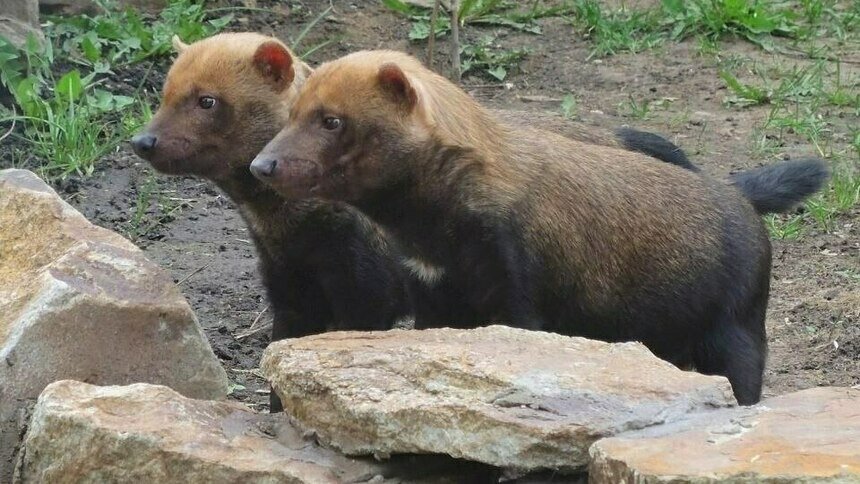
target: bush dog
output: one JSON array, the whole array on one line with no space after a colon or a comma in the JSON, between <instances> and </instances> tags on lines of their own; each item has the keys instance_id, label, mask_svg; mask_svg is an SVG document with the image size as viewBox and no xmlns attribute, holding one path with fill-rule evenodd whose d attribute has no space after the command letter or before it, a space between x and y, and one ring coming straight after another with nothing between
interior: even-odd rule
<instances>
[{"instance_id":1,"label":"bush dog","mask_svg":"<svg viewBox=\"0 0 860 484\"><path fill-rule=\"evenodd\" d=\"M401 258L377 225L346 204L317 200L287 201L253 177L247 169L253 158L284 125L293 99L312 70L277 39L253 33L220 34L187 46L176 37L173 44L179 55L166 77L163 104L147 127L132 139L133 150L161 173L198 176L216 183L237 205L247 223L259 257L259 265L274 317L272 340L306 335L334 329L389 329L396 321L410 319L415 299L423 319L432 322L475 319L458 300L460 294L438 277L439 271L416 260ZM656 153L665 148L667 158L675 157L677 148L658 136L633 130L617 135L576 123L564 124L564 132L579 139L619 146L632 143L633 148ZM503 112L511 121L531 116L527 113ZM560 119L534 114L536 121L547 119L560 126ZM271 410L281 410L276 395L272 394ZM414 275L431 278L432 285Z\"/></svg>"},{"instance_id":2,"label":"bush dog","mask_svg":"<svg viewBox=\"0 0 860 484\"><path fill-rule=\"evenodd\" d=\"M260 259L260 267L274 314L273 340L310 334L327 329L387 329L396 320L406 318L410 309L402 289L404 279L415 285L413 291L426 293L423 313L430 314L433 306L456 307L445 303L444 283L435 284L432 290L417 279L401 275L404 269L438 282L433 268L407 258L402 268L387 241L366 217L346 205L318 201L287 202L250 175L248 166L253 158L285 124L289 107L312 69L298 59L277 39L253 33L224 33L187 46L175 37L174 46L180 54L167 76L162 106L150 124L131 141L135 152L160 172L178 175L194 175L213 181L237 203L254 239ZM513 121L550 123L566 135L581 140L639 150L674 161L684 153L659 136L630 129L615 134L546 114L499 110L499 115ZM445 320L453 317L446 313L432 319Z\"/></svg>"},{"instance_id":3,"label":"bush dog","mask_svg":"<svg viewBox=\"0 0 860 484\"><path fill-rule=\"evenodd\" d=\"M639 340L657 355L677 365L728 377L740 404L759 401L767 346L764 322L768 295L771 254L767 232L755 209L736 188L670 163L658 163L643 154L568 139L543 130L500 122L462 90L406 54L392 51L362 51L322 65L308 80L291 109L289 123L252 162L251 171L288 198L323 197L353 204L387 229L421 260L442 268L481 320L611 341Z\"/></svg>"},{"instance_id":4,"label":"bush dog","mask_svg":"<svg viewBox=\"0 0 860 484\"><path fill-rule=\"evenodd\" d=\"M286 123L291 101L311 69L296 58L282 43L273 38L250 33L216 35L188 46L174 39L179 55L166 77L162 105L146 128L132 139L133 150L160 172L178 175L192 175L211 180L235 202L247 224L259 257L259 266L273 313L272 340L312 334L334 329L389 329L397 320L411 317L403 266L390 254L389 239L365 217L346 204L316 200L286 201L252 176L247 168L254 156ZM272 392L272 411L280 411L280 403Z\"/></svg>"}]
</instances>

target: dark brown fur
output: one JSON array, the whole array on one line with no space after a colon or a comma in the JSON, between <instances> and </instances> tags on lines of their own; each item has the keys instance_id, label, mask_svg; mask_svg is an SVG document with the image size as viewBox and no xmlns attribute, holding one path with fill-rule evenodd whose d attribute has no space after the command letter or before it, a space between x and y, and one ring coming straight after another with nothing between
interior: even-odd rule
<instances>
[{"instance_id":1,"label":"dark brown fur","mask_svg":"<svg viewBox=\"0 0 860 484\"><path fill-rule=\"evenodd\" d=\"M662 357L682 366L729 377L740 403L758 402L766 350L764 318L769 286L770 246L766 231L751 205L732 187L687 170L633 152L573 140L541 130L500 122L461 90L405 54L388 51L360 52L323 65L309 80L293 107L289 125L262 151L252 165L258 176L287 197L318 196L350 202L387 228L421 259L443 268L481 322L497 322L613 341L640 340Z\"/></svg>"}]
</instances>

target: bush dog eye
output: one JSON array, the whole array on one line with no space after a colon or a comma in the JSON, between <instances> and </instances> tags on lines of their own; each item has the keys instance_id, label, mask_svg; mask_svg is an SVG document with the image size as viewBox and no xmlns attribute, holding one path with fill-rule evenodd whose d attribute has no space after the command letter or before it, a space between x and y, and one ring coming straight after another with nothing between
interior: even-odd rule
<instances>
[{"instance_id":1,"label":"bush dog eye","mask_svg":"<svg viewBox=\"0 0 860 484\"><path fill-rule=\"evenodd\" d=\"M331 131L337 130L337 129L341 128L343 124L343 120L341 118L333 117L326 117L323 121L323 125L324 129Z\"/></svg>"},{"instance_id":2,"label":"bush dog eye","mask_svg":"<svg viewBox=\"0 0 860 484\"><path fill-rule=\"evenodd\" d=\"M727 376L741 405L759 401L766 353L765 316L770 282L771 244L756 207L769 207L756 201L774 199L773 207L784 207L789 199L801 200L822 186L827 168L820 160L802 160L797 167L777 163L779 177L770 168L729 185L692 170L680 156L662 164L640 153L576 141L530 126L505 123L450 81L434 73L410 55L392 51L363 51L323 64L309 79L292 107L289 127L277 135L258 156L259 161L279 160L277 168L264 180L287 197L308 194L349 202L376 221L432 266L438 267L476 314L475 326L491 322L610 341L641 341L660 357L682 367ZM350 137L327 137L320 131L318 113L336 109L350 120ZM634 137L643 147L647 151L651 141ZM813 180L804 188L797 180Z\"/></svg>"},{"instance_id":3,"label":"bush dog eye","mask_svg":"<svg viewBox=\"0 0 860 484\"><path fill-rule=\"evenodd\" d=\"M216 102L215 98L208 96L201 96L198 101L198 105L203 109L210 109L215 106Z\"/></svg>"}]
</instances>

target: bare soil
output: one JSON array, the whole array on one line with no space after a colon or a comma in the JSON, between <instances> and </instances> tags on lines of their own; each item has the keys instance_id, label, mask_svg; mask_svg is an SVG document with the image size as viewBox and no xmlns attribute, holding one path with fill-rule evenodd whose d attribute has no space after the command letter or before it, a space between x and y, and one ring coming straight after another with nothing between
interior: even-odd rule
<instances>
[{"instance_id":1,"label":"bare soil","mask_svg":"<svg viewBox=\"0 0 860 484\"><path fill-rule=\"evenodd\" d=\"M495 34L504 48L527 47L531 53L503 84L472 74L462 81L473 95L495 107L558 111L563 95L573 93L578 100L578 119L610 128L626 124L663 134L681 146L706 173L716 177L783 158L816 155L815 148L788 134L778 154L757 158L753 153L752 132L766 117L769 106L743 109L725 107L722 102L727 93L713 57L699 55L695 41L673 44L645 53L587 60L593 46L561 18L541 20L543 35L516 33L497 28L468 26L463 34L468 42L486 34ZM245 226L233 203L206 181L157 175L125 145L98 162L94 176L70 178L54 185L63 196L94 223L130 235L145 250L149 258L165 267L180 285L235 386L232 397L264 410L268 404L267 384L253 372L269 339L267 331L241 337L257 319L257 327L271 319L257 274L254 249ZM772 294L767 318L770 346L765 397L821 385L857 385L860 381L860 207L837 220L830 234L811 226L796 240L774 240ZM334 13L315 28L304 42L306 48L328 39L338 39L310 56L311 65L364 48L394 48L426 58L426 45L408 42L409 21L372 0L334 1ZM330 3L326 1L293 2L292 12L279 3L260 0L257 5L273 12L239 12L231 30L258 30L288 40ZM768 54L745 42L723 41L719 55L790 65L796 58ZM135 88L147 66L138 66L114 76L110 85L120 91ZM664 102L645 119L632 119L626 106L630 99ZM154 193L141 223L134 224L139 195L145 187ZM439 71L447 71L448 39L440 39L435 57ZM147 84L159 90L168 62L157 65ZM858 123L856 119L834 119L834 123ZM11 144L0 148L0 160Z\"/></svg>"}]
</instances>

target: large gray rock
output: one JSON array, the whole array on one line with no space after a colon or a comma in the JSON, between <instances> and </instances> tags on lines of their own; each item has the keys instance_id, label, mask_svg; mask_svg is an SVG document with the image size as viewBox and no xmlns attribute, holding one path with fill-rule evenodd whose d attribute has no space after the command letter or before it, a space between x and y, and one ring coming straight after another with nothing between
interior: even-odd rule
<instances>
[{"instance_id":1,"label":"large gray rock","mask_svg":"<svg viewBox=\"0 0 860 484\"><path fill-rule=\"evenodd\" d=\"M589 467L590 483L715 483L719 482L744 483L860 483L860 389L825 387L802 391L765 400L757 406L731 409L704 414L677 423L598 441L591 449L593 461Z\"/></svg>"},{"instance_id":2,"label":"large gray rock","mask_svg":"<svg viewBox=\"0 0 860 484\"><path fill-rule=\"evenodd\" d=\"M15 45L20 46L25 42L29 34L34 34L38 39L43 39L39 24L39 17L38 0L5 0L0 3L0 36L4 37Z\"/></svg>"},{"instance_id":3,"label":"large gray rock","mask_svg":"<svg viewBox=\"0 0 860 484\"><path fill-rule=\"evenodd\" d=\"M166 387L144 384L124 386L99 387L72 381L59 381L48 386L38 400L20 458L15 481L22 483L102 483L107 482L244 484L373 482L377 484L401 482L395 475L405 474L402 482L488 482L489 476L443 469L447 463L404 462L398 467L373 461L348 458L306 439L281 416L255 413L235 402L218 402L188 399Z\"/></svg>"},{"instance_id":4,"label":"large gray rock","mask_svg":"<svg viewBox=\"0 0 860 484\"><path fill-rule=\"evenodd\" d=\"M502 467L527 471L544 468L572 471L588 464L588 448L596 439L680 419L692 412L736 405L727 379L685 372L653 356L643 345L635 343L613 344L498 326L471 330L436 329L420 331L338 332L273 343L265 352L261 367L281 398L285 408L306 429L315 431L321 440L351 455L409 453L440 453Z\"/></svg>"},{"instance_id":5,"label":"large gray rock","mask_svg":"<svg viewBox=\"0 0 860 484\"><path fill-rule=\"evenodd\" d=\"M7 482L10 460L18 435L17 426L28 403L33 402L47 384L60 379L76 379L99 384L120 384L143 382L165 384L190 397L217 398L227 396L227 376L213 353L190 307L167 273L146 259L138 248L117 234L91 224L32 173L24 170L2 170L0 174L0 482Z\"/></svg>"}]
</instances>

